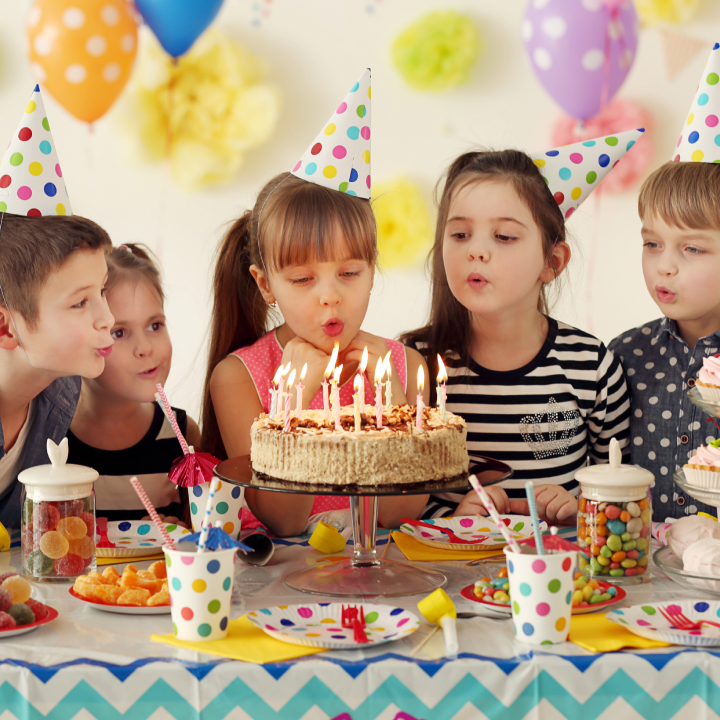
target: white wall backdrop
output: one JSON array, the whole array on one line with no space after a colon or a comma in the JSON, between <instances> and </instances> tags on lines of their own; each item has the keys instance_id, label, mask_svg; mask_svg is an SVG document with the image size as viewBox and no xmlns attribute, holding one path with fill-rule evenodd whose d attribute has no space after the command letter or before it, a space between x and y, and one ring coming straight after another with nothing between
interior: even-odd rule
<instances>
[{"instance_id":1,"label":"white wall backdrop","mask_svg":"<svg viewBox=\"0 0 720 720\"><path fill-rule=\"evenodd\" d=\"M250 153L236 182L221 188L190 193L178 189L162 165L147 165L133 160L118 122L118 105L96 124L92 133L45 93L45 100L74 212L92 218L108 230L116 244L140 240L161 251L169 322L175 357L167 389L174 404L198 417L203 379L213 253L226 225L251 205L258 190L274 174L291 168L366 65L373 70L373 182L383 182L401 174L417 182L429 195L442 170L460 153L479 144L495 148L516 146L529 151L549 146L549 130L559 111L537 82L524 55L520 32L525 0L498 3L493 0L272 0L270 15L254 26L253 0L226 0L216 23L223 30L268 62L271 77L283 94L282 116L275 135L264 147ZM607 342L623 330L656 317L659 312L644 288L640 267L641 245L636 207L637 189L622 195L603 195L599 213L591 199L570 220L574 253L564 291L553 315L594 333ZM399 31L426 12L450 7L476 18L485 47L468 85L445 95L410 91L390 64L390 44ZM671 83L666 81L659 31L643 28L634 68L618 96L638 101L655 115L653 168L669 159L708 54L702 50ZM0 0L0 144L14 132L34 84L25 54L24 27L28 0ZM422 267L401 271L385 271L378 279L364 328L389 337L424 322L429 288ZM705 0L696 18L681 30L710 44L720 38L720 2ZM591 306L586 306L586 273L592 242L597 242Z\"/></svg>"}]
</instances>

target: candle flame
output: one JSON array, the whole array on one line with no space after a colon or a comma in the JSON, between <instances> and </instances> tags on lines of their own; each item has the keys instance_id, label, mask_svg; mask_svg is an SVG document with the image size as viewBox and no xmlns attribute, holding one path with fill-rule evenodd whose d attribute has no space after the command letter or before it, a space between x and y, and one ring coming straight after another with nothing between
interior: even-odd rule
<instances>
[{"instance_id":1,"label":"candle flame","mask_svg":"<svg viewBox=\"0 0 720 720\"><path fill-rule=\"evenodd\" d=\"M375 371L374 380L376 384L381 382L385 371L383 359L379 358L377 362Z\"/></svg>"},{"instance_id":2,"label":"candle flame","mask_svg":"<svg viewBox=\"0 0 720 720\"><path fill-rule=\"evenodd\" d=\"M283 376L287 375L290 370L291 366L291 362L288 362L288 364L283 370L281 374Z\"/></svg>"},{"instance_id":3,"label":"candle flame","mask_svg":"<svg viewBox=\"0 0 720 720\"><path fill-rule=\"evenodd\" d=\"M437 381L438 383L445 382L448 378L446 368L440 355L438 353L438 370Z\"/></svg>"},{"instance_id":4,"label":"candle flame","mask_svg":"<svg viewBox=\"0 0 720 720\"><path fill-rule=\"evenodd\" d=\"M359 393L362 386L362 375L358 374L356 374L354 381L354 389L355 393Z\"/></svg>"},{"instance_id":5,"label":"candle flame","mask_svg":"<svg viewBox=\"0 0 720 720\"><path fill-rule=\"evenodd\" d=\"M276 388L283 373L284 368L282 364L277 368L277 370L273 379L273 382Z\"/></svg>"},{"instance_id":6,"label":"candle flame","mask_svg":"<svg viewBox=\"0 0 720 720\"><path fill-rule=\"evenodd\" d=\"M339 342L336 342L329 362L326 368L324 375L326 381L332 376L337 360L339 352Z\"/></svg>"},{"instance_id":7,"label":"candle flame","mask_svg":"<svg viewBox=\"0 0 720 720\"><path fill-rule=\"evenodd\" d=\"M368 361L368 350L366 346L363 352L362 357L359 368L359 373L364 373L367 367Z\"/></svg>"},{"instance_id":8,"label":"candle flame","mask_svg":"<svg viewBox=\"0 0 720 720\"><path fill-rule=\"evenodd\" d=\"M300 376L300 381L301 383L306 374L307 370L307 364L306 362L303 366Z\"/></svg>"},{"instance_id":9,"label":"candle flame","mask_svg":"<svg viewBox=\"0 0 720 720\"><path fill-rule=\"evenodd\" d=\"M288 387L290 387L293 385L296 375L296 370L293 370L290 375L289 378L288 383Z\"/></svg>"},{"instance_id":10,"label":"candle flame","mask_svg":"<svg viewBox=\"0 0 720 720\"><path fill-rule=\"evenodd\" d=\"M387 376L387 379L390 379L392 374L391 351L388 351L385 357L383 362L384 366L384 372Z\"/></svg>"},{"instance_id":11,"label":"candle flame","mask_svg":"<svg viewBox=\"0 0 720 720\"><path fill-rule=\"evenodd\" d=\"M424 387L424 370L422 364L418 367L417 382L417 388L419 393L423 391Z\"/></svg>"},{"instance_id":12,"label":"candle flame","mask_svg":"<svg viewBox=\"0 0 720 720\"><path fill-rule=\"evenodd\" d=\"M344 365L341 365L336 368L335 369L333 373L333 380L337 383L339 383L339 380L342 372L343 366Z\"/></svg>"}]
</instances>

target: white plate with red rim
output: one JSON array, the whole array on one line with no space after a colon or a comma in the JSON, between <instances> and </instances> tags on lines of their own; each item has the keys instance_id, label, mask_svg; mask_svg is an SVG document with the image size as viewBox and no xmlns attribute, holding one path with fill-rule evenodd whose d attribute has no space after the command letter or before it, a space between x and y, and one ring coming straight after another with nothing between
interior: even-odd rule
<instances>
[{"instance_id":1,"label":"white plate with red rim","mask_svg":"<svg viewBox=\"0 0 720 720\"><path fill-rule=\"evenodd\" d=\"M129 606L105 603L90 600L85 598L80 595L71 587L68 591L72 597L87 604L95 609L106 612L122 614L141 615L152 615L169 614L171 611L170 605L150 606Z\"/></svg>"},{"instance_id":2,"label":"white plate with red rim","mask_svg":"<svg viewBox=\"0 0 720 720\"><path fill-rule=\"evenodd\" d=\"M45 605L49 613L43 618L32 623L8 629L0 630L0 639L23 634L31 631L41 626L51 622L57 618L59 614L55 609L49 606Z\"/></svg>"},{"instance_id":3,"label":"white plate with red rim","mask_svg":"<svg viewBox=\"0 0 720 720\"><path fill-rule=\"evenodd\" d=\"M291 644L336 649L353 649L364 648L404 638L416 631L420 623L418 616L410 610L389 605L368 603L350 603L350 607L362 608L365 620L365 633L369 643L359 643L354 640L353 628L342 628L341 621L343 603L317 603L289 606L280 606L251 611L246 614L247 619L272 637Z\"/></svg>"},{"instance_id":4,"label":"white plate with red rim","mask_svg":"<svg viewBox=\"0 0 720 720\"><path fill-rule=\"evenodd\" d=\"M720 647L720 628L713 625L703 625L699 630L682 630L674 627L659 610L680 612L691 622L711 621L720 625L720 601L686 600L660 603L650 603L623 608L606 613L607 619L622 626L641 637L679 645L702 647Z\"/></svg>"},{"instance_id":5,"label":"white plate with red rim","mask_svg":"<svg viewBox=\"0 0 720 720\"><path fill-rule=\"evenodd\" d=\"M404 523L400 526L400 531L429 546L441 549L474 551L500 549L507 544L501 530L489 517L477 516L430 519L422 522L435 527L417 526ZM530 516L506 515L500 518L509 529L512 537L518 540L532 537L534 533ZM461 543L453 542L451 538L438 528L446 529L465 542ZM540 531L544 532L549 527L545 521L540 522Z\"/></svg>"},{"instance_id":6,"label":"white plate with red rim","mask_svg":"<svg viewBox=\"0 0 720 720\"><path fill-rule=\"evenodd\" d=\"M96 547L97 557L107 558L140 557L156 554L162 552L163 540L153 522L149 520L125 520L123 521L108 522L107 539L117 546L113 548ZM165 528L169 535L176 543L185 535L190 535L193 531L176 524L164 524ZM96 543L100 537L96 535Z\"/></svg>"}]
</instances>

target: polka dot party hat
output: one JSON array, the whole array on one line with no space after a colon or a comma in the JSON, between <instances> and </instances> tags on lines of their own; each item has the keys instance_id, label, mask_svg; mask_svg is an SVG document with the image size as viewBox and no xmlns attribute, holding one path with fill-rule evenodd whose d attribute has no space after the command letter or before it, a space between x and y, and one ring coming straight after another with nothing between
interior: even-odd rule
<instances>
[{"instance_id":1,"label":"polka dot party hat","mask_svg":"<svg viewBox=\"0 0 720 720\"><path fill-rule=\"evenodd\" d=\"M371 71L367 68L294 168L292 174L307 181L365 199L371 198L370 154L371 84Z\"/></svg>"},{"instance_id":2,"label":"polka dot party hat","mask_svg":"<svg viewBox=\"0 0 720 720\"><path fill-rule=\"evenodd\" d=\"M0 211L31 217L46 215L71 215L72 212L56 150L39 88L36 84L30 100L25 109L23 117L0 162Z\"/></svg>"},{"instance_id":3,"label":"polka dot party hat","mask_svg":"<svg viewBox=\"0 0 720 720\"><path fill-rule=\"evenodd\" d=\"M711 51L708 61L701 77L697 91L692 103L689 114L684 124L672 160L682 162L695 162L720 163L720 128L719 124L720 108L720 43L715 43Z\"/></svg>"},{"instance_id":4,"label":"polka dot party hat","mask_svg":"<svg viewBox=\"0 0 720 720\"><path fill-rule=\"evenodd\" d=\"M529 154L539 169L559 206L564 218L569 218L644 133L644 129L640 128L584 141L545 151Z\"/></svg>"}]
</instances>

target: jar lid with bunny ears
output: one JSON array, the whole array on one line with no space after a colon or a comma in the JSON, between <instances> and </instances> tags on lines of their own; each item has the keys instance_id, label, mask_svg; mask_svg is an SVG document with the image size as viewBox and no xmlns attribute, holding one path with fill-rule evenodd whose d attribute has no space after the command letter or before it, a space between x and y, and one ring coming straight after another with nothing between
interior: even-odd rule
<instances>
[{"instance_id":1,"label":"jar lid with bunny ears","mask_svg":"<svg viewBox=\"0 0 720 720\"><path fill-rule=\"evenodd\" d=\"M68 441L65 437L59 444L55 444L52 440L48 439L47 448L50 464L40 465L26 469L19 474L18 480L25 485L27 494L35 501L59 501L83 498L92 494L93 484L99 477L98 472L90 467L72 464L67 464L68 452Z\"/></svg>"}]
</instances>

